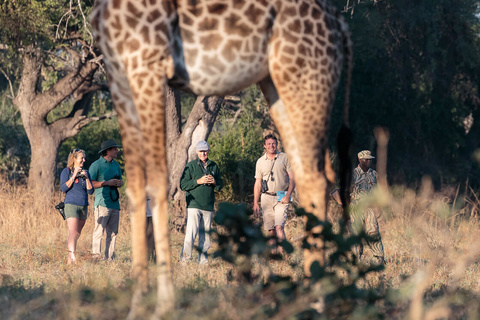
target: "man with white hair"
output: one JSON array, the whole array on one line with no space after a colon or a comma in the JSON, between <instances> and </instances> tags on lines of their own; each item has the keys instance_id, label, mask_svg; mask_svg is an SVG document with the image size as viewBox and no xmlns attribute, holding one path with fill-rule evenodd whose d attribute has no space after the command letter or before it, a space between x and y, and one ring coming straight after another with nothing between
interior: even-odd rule
<instances>
[{"instance_id":1,"label":"man with white hair","mask_svg":"<svg viewBox=\"0 0 480 320\"><path fill-rule=\"evenodd\" d=\"M187 212L187 224L184 245L182 249L181 256L181 261L191 260L193 245L198 232L199 234L198 246L199 248L199 264L208 264L207 252L210 246L210 231L215 199L214 191L219 191L223 186L223 182L218 165L214 162L208 159L209 149L209 144L205 141L199 141L196 146L197 159L189 162L186 166L183 172L180 183L180 188L186 192Z\"/></svg>"}]
</instances>

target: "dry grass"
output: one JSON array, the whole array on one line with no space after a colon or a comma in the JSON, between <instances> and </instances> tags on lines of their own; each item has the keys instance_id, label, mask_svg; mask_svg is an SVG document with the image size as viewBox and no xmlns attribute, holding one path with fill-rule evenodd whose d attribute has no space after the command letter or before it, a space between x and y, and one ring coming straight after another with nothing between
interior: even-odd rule
<instances>
[{"instance_id":1,"label":"dry grass","mask_svg":"<svg viewBox=\"0 0 480 320\"><path fill-rule=\"evenodd\" d=\"M0 188L0 319L110 319L125 318L128 312L132 286L130 224L127 213L128 208L122 208L120 230L117 239L117 260L111 263L94 261L90 256L93 220L90 214L78 245L80 260L76 266L66 266L67 251L66 247L67 231L66 224L53 207L54 203L32 194L22 186L12 186L2 179ZM383 206L380 224L387 261L385 271L378 275L369 275L360 285L366 288L387 291L386 298L375 306L376 312L390 319L477 319L480 314L478 303L480 274L479 259L480 254L478 210L480 206L476 195L471 189L467 199L461 200L456 189L434 194L427 181L419 194L405 188L395 188L389 194L378 194L371 200ZM277 290L274 286L257 294L271 273L290 276L296 281L302 277L302 252L300 248L303 224L299 217L288 220L286 230L287 236L296 249L289 262L254 259L253 270L263 280L251 285L238 284L234 267L217 259L211 261L209 266L200 268L194 263L184 265L178 262L184 234L171 233L171 246L174 264L173 280L177 291L177 309L168 315L168 319L242 319L267 317L262 308L269 305L272 294L267 290ZM293 304L277 311L276 318L287 318L309 307L307 300L298 295ZM151 276L151 290L145 299L144 309L145 315L154 312L156 280ZM335 222L335 209L332 205L331 216ZM155 266L150 264L150 273L154 276Z\"/></svg>"}]
</instances>

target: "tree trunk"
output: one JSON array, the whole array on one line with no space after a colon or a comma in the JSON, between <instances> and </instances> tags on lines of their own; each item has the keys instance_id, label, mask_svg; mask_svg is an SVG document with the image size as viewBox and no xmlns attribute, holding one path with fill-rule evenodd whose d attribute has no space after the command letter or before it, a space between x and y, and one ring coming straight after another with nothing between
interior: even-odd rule
<instances>
[{"instance_id":1,"label":"tree trunk","mask_svg":"<svg viewBox=\"0 0 480 320\"><path fill-rule=\"evenodd\" d=\"M13 102L19 109L24 127L31 146L31 158L28 181L29 187L44 194L48 197L52 195L54 185L56 157L60 144L67 138L75 136L86 125L92 122L111 117L112 113L97 117L87 117L93 92L105 88L107 86L93 83L93 76L100 65L87 59L83 60L71 53L72 57L75 62L64 76L46 91L40 91L42 78L42 70L45 58L40 48L30 47L25 49L22 59L23 67L19 88ZM69 114L50 123L46 121L48 113L65 101L74 98L74 106Z\"/></svg>"},{"instance_id":2,"label":"tree trunk","mask_svg":"<svg viewBox=\"0 0 480 320\"><path fill-rule=\"evenodd\" d=\"M167 156L169 175L169 191L168 196L170 201L173 205L173 223L179 232L183 227L186 215L185 193L180 190L180 179L184 169L185 165L196 157L195 146L198 141L207 140L221 107L223 101L223 97L198 97L182 131L181 128L181 112L180 97L179 93L169 88L167 95L166 107L167 117Z\"/></svg>"},{"instance_id":3,"label":"tree trunk","mask_svg":"<svg viewBox=\"0 0 480 320\"><path fill-rule=\"evenodd\" d=\"M28 181L30 187L50 196L53 191L55 176L53 173L55 172L56 156L61 142L58 134L50 134L45 126L41 127L36 127L33 134L29 136L29 140L31 147L31 162Z\"/></svg>"}]
</instances>

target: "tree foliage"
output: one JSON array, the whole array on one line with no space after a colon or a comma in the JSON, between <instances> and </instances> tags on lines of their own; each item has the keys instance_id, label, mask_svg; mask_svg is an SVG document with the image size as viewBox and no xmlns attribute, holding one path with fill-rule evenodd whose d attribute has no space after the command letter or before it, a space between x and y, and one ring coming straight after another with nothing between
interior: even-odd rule
<instances>
[{"instance_id":1,"label":"tree foliage","mask_svg":"<svg viewBox=\"0 0 480 320\"><path fill-rule=\"evenodd\" d=\"M20 0L0 2L0 71L2 75L0 79L0 88L4 88L11 100L20 112L22 123L29 142L31 154L28 179L29 186L48 194L53 188L55 164L55 159L60 145L64 140L77 134L83 126L112 116L92 112L92 98L98 90L106 90L105 77L96 71L100 69L99 58L93 46L87 18L94 1L51 1Z\"/></svg>"},{"instance_id":2,"label":"tree foliage","mask_svg":"<svg viewBox=\"0 0 480 320\"><path fill-rule=\"evenodd\" d=\"M268 118L264 118L263 115L267 107L263 99L261 93L255 85L242 92L240 104L242 107L240 111L241 115L238 114L239 110L234 111L224 108L216 127L216 131L210 137L211 154L208 156L219 165L224 181L224 187L220 195L221 200L239 202L246 202L251 203L253 200L253 188L256 162L263 152L263 129L268 125Z\"/></svg>"},{"instance_id":3,"label":"tree foliage","mask_svg":"<svg viewBox=\"0 0 480 320\"><path fill-rule=\"evenodd\" d=\"M251 286L250 294L254 296L252 300L261 305L254 318L273 317L303 319L383 319L382 311L378 307L378 302L389 303L389 299L396 298L396 290L383 290L381 282L367 286L361 283L368 282L368 276L385 270L383 265L365 263L355 255L354 246L371 239L364 231L358 235L345 235L346 226L341 220L337 227L326 221L319 221L312 213L307 213L302 209L297 211L297 215L303 216L308 231L321 224L322 230L319 235L325 240L325 247L328 252L328 263L322 267L317 262L312 264L310 277L295 279L290 276L279 275L272 271L261 274L261 268L254 267L253 260L260 265L267 265L269 259L282 260L282 255L272 253L272 246L282 246L286 258L295 251L294 246L286 240L278 241L275 236L265 237L260 225L252 221L252 212L243 205L235 205L221 202L215 217L216 228L212 230L218 242L218 248L213 255L235 266L235 275L230 271L228 275L232 279L236 277L242 288ZM305 238L301 247L307 248L311 246ZM293 260L286 259L292 268L297 265ZM285 308L287 304L297 305L297 308ZM268 304L262 305L266 299Z\"/></svg>"},{"instance_id":4,"label":"tree foliage","mask_svg":"<svg viewBox=\"0 0 480 320\"><path fill-rule=\"evenodd\" d=\"M478 146L478 142L472 140L478 124L476 120L468 134L465 129L464 121L471 113L474 119L480 120L478 88L480 61L478 31L477 1L452 1L448 0L428 1L366 1L357 3L354 10L347 13L354 45L354 66L351 103L351 123L355 138L355 150L374 149L373 128L380 125L390 130L389 175L391 182L406 182L413 183L424 175L430 175L438 185L465 180L473 171L471 155ZM346 1L335 1L341 8Z\"/></svg>"},{"instance_id":5,"label":"tree foliage","mask_svg":"<svg viewBox=\"0 0 480 320\"><path fill-rule=\"evenodd\" d=\"M11 100L6 96L5 91L0 94L0 171L5 173L9 179L16 180L23 180L25 177L28 170L30 155L30 150L28 141L18 110L12 105Z\"/></svg>"},{"instance_id":6,"label":"tree foliage","mask_svg":"<svg viewBox=\"0 0 480 320\"><path fill-rule=\"evenodd\" d=\"M0 64L5 72L2 76L19 76L19 66L21 62L18 55L25 52L25 48L32 46L39 47L51 56L58 56L58 49L67 47L69 41L76 39L80 42L92 42L91 34L85 20L88 16L93 5L93 0L82 0L74 3L70 0L17 0L13 1L7 0L1 0L0 5L0 54L2 58ZM5 85L4 78L0 76L1 84Z\"/></svg>"}]
</instances>

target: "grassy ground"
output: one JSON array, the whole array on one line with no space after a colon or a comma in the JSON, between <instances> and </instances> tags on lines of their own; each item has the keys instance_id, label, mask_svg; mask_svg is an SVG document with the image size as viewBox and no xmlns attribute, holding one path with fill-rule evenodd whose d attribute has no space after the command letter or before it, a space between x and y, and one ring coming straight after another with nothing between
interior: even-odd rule
<instances>
[{"instance_id":1,"label":"grassy ground","mask_svg":"<svg viewBox=\"0 0 480 320\"><path fill-rule=\"evenodd\" d=\"M455 189L433 194L427 184L419 194L401 187L391 190L391 199L381 194L374 199L383 206L380 223L387 263L384 272L369 275L355 286L381 296L378 301L370 303L358 298L360 309L349 299L331 304L328 318L371 319L480 319L480 308L477 302L480 295L479 239L478 202L474 193L470 192L469 197L461 200ZM130 224L127 213L128 209L123 207L117 241L117 258L114 262L95 261L91 256L92 214L88 219L78 244L79 262L73 266L67 265L67 226L50 202L33 195L22 186L13 187L3 180L0 185L0 319L110 319L125 318L128 313L132 289L131 264ZM322 292L308 291L302 286L303 260L301 248L303 225L301 218L293 216L287 222L285 234L296 250L284 261L276 261L253 258L253 273L258 279L249 284L240 281L235 266L214 258L207 267L198 267L195 263L181 264L178 260L184 235L177 232L171 233L171 245L174 267L173 275L177 300L176 309L165 318L172 319L212 319L289 318L315 306L315 295ZM155 264L149 266L151 288L143 305L144 316L153 313L155 306ZM288 296L286 282L273 282L267 279L273 274L291 277L295 293ZM331 221L336 222L339 214L332 205L330 212ZM348 279L347 273L337 270L340 278ZM336 290L323 283L322 290ZM211 253L217 248L214 241Z\"/></svg>"}]
</instances>

